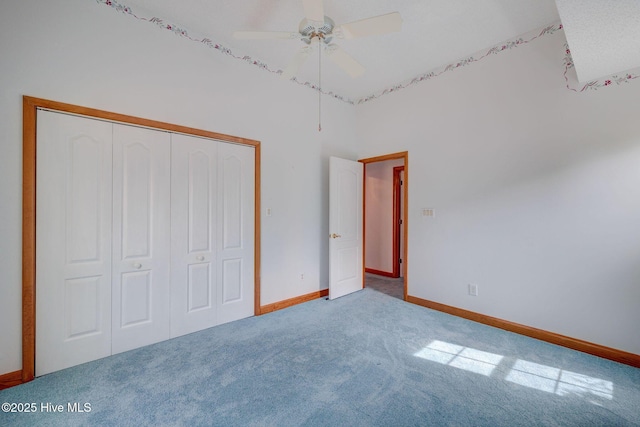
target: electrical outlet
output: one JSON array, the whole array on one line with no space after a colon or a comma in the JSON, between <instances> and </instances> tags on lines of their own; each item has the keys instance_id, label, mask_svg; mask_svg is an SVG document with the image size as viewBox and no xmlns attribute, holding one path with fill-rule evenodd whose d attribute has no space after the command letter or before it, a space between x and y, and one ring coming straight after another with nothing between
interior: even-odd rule
<instances>
[{"instance_id":1,"label":"electrical outlet","mask_svg":"<svg viewBox=\"0 0 640 427\"><path fill-rule=\"evenodd\" d=\"M304 280L304 273L301 273L300 275L300 279L303 280Z\"/></svg>"},{"instance_id":2,"label":"electrical outlet","mask_svg":"<svg viewBox=\"0 0 640 427\"><path fill-rule=\"evenodd\" d=\"M476 284L468 284L468 294L471 296L478 296L478 285Z\"/></svg>"}]
</instances>

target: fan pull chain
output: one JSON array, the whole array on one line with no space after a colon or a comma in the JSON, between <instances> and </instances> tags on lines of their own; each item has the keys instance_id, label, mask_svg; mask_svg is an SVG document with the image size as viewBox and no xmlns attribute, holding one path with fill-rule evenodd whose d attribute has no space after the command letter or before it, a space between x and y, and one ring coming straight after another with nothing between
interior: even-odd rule
<instances>
[{"instance_id":1,"label":"fan pull chain","mask_svg":"<svg viewBox=\"0 0 640 427\"><path fill-rule=\"evenodd\" d=\"M318 61L319 67L319 71L318 98L318 131L321 132L321 97L322 93L321 84L321 56L322 58L321 52L322 48L321 41L322 41L319 37L318 41L319 63Z\"/></svg>"}]
</instances>

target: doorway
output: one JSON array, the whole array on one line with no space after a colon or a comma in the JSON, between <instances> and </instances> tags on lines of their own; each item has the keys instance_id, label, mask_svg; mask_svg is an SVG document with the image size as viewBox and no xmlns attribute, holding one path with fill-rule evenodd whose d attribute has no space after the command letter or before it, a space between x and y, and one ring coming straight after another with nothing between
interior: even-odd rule
<instances>
[{"instance_id":1,"label":"doorway","mask_svg":"<svg viewBox=\"0 0 640 427\"><path fill-rule=\"evenodd\" d=\"M408 152L399 152L391 154L363 159L359 160L364 164L364 177L363 181L364 193L363 225L364 231L364 287L368 286L394 296L406 300L408 281L407 277L408 227ZM400 294L398 286L402 288Z\"/></svg>"}]
</instances>

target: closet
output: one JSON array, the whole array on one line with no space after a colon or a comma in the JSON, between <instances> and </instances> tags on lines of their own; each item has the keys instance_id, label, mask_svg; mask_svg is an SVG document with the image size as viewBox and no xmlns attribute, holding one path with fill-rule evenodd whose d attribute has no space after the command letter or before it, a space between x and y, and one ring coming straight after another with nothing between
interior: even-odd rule
<instances>
[{"instance_id":1,"label":"closet","mask_svg":"<svg viewBox=\"0 0 640 427\"><path fill-rule=\"evenodd\" d=\"M36 376L253 315L254 307L254 199L255 186L254 147L45 110L37 110L36 219Z\"/></svg>"}]
</instances>

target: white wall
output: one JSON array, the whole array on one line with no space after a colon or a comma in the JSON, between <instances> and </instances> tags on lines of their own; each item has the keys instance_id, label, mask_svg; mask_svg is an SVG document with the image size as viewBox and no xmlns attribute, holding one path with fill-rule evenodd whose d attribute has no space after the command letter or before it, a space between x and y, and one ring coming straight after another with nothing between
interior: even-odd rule
<instances>
[{"instance_id":1,"label":"white wall","mask_svg":"<svg viewBox=\"0 0 640 427\"><path fill-rule=\"evenodd\" d=\"M408 291L411 295L635 353L640 354L640 172L640 81L577 94L566 89L563 75L564 37L562 31L527 44L357 107L359 138L362 142L360 157L409 150L409 206ZM479 284L479 297L467 296L467 283ZM421 208L436 208L436 217L430 220L420 215Z\"/></svg>"},{"instance_id":2,"label":"white wall","mask_svg":"<svg viewBox=\"0 0 640 427\"><path fill-rule=\"evenodd\" d=\"M563 69L564 40L561 32L355 108L327 98L323 99L323 132L317 133L316 93L213 50L89 0L0 2L0 148L0 374L21 369L21 227L22 95L34 96L255 139L262 141L262 305L326 288L328 279L328 156L334 155L353 159L409 150L409 294L640 354L640 340L636 330L640 320L640 152L640 81L577 95L564 87ZM437 208L437 217L428 221L419 215L422 207ZM466 284L478 283L480 296L466 296ZM264 217L267 206L274 214Z\"/></svg>"},{"instance_id":3,"label":"white wall","mask_svg":"<svg viewBox=\"0 0 640 427\"><path fill-rule=\"evenodd\" d=\"M393 274L393 221L394 205L393 168L405 164L402 159L384 161L365 164L365 268Z\"/></svg>"},{"instance_id":4,"label":"white wall","mask_svg":"<svg viewBox=\"0 0 640 427\"><path fill-rule=\"evenodd\" d=\"M325 97L323 112L323 132L317 133L317 94L312 90L282 80L277 76L150 24L120 13L109 7L85 0L0 2L0 147L0 293L0 374L21 369L21 258L22 94L260 140L262 144L262 205L272 209L272 216L262 218L262 305L326 288L328 281L328 156L333 155L356 159L354 107Z\"/></svg>"}]
</instances>

